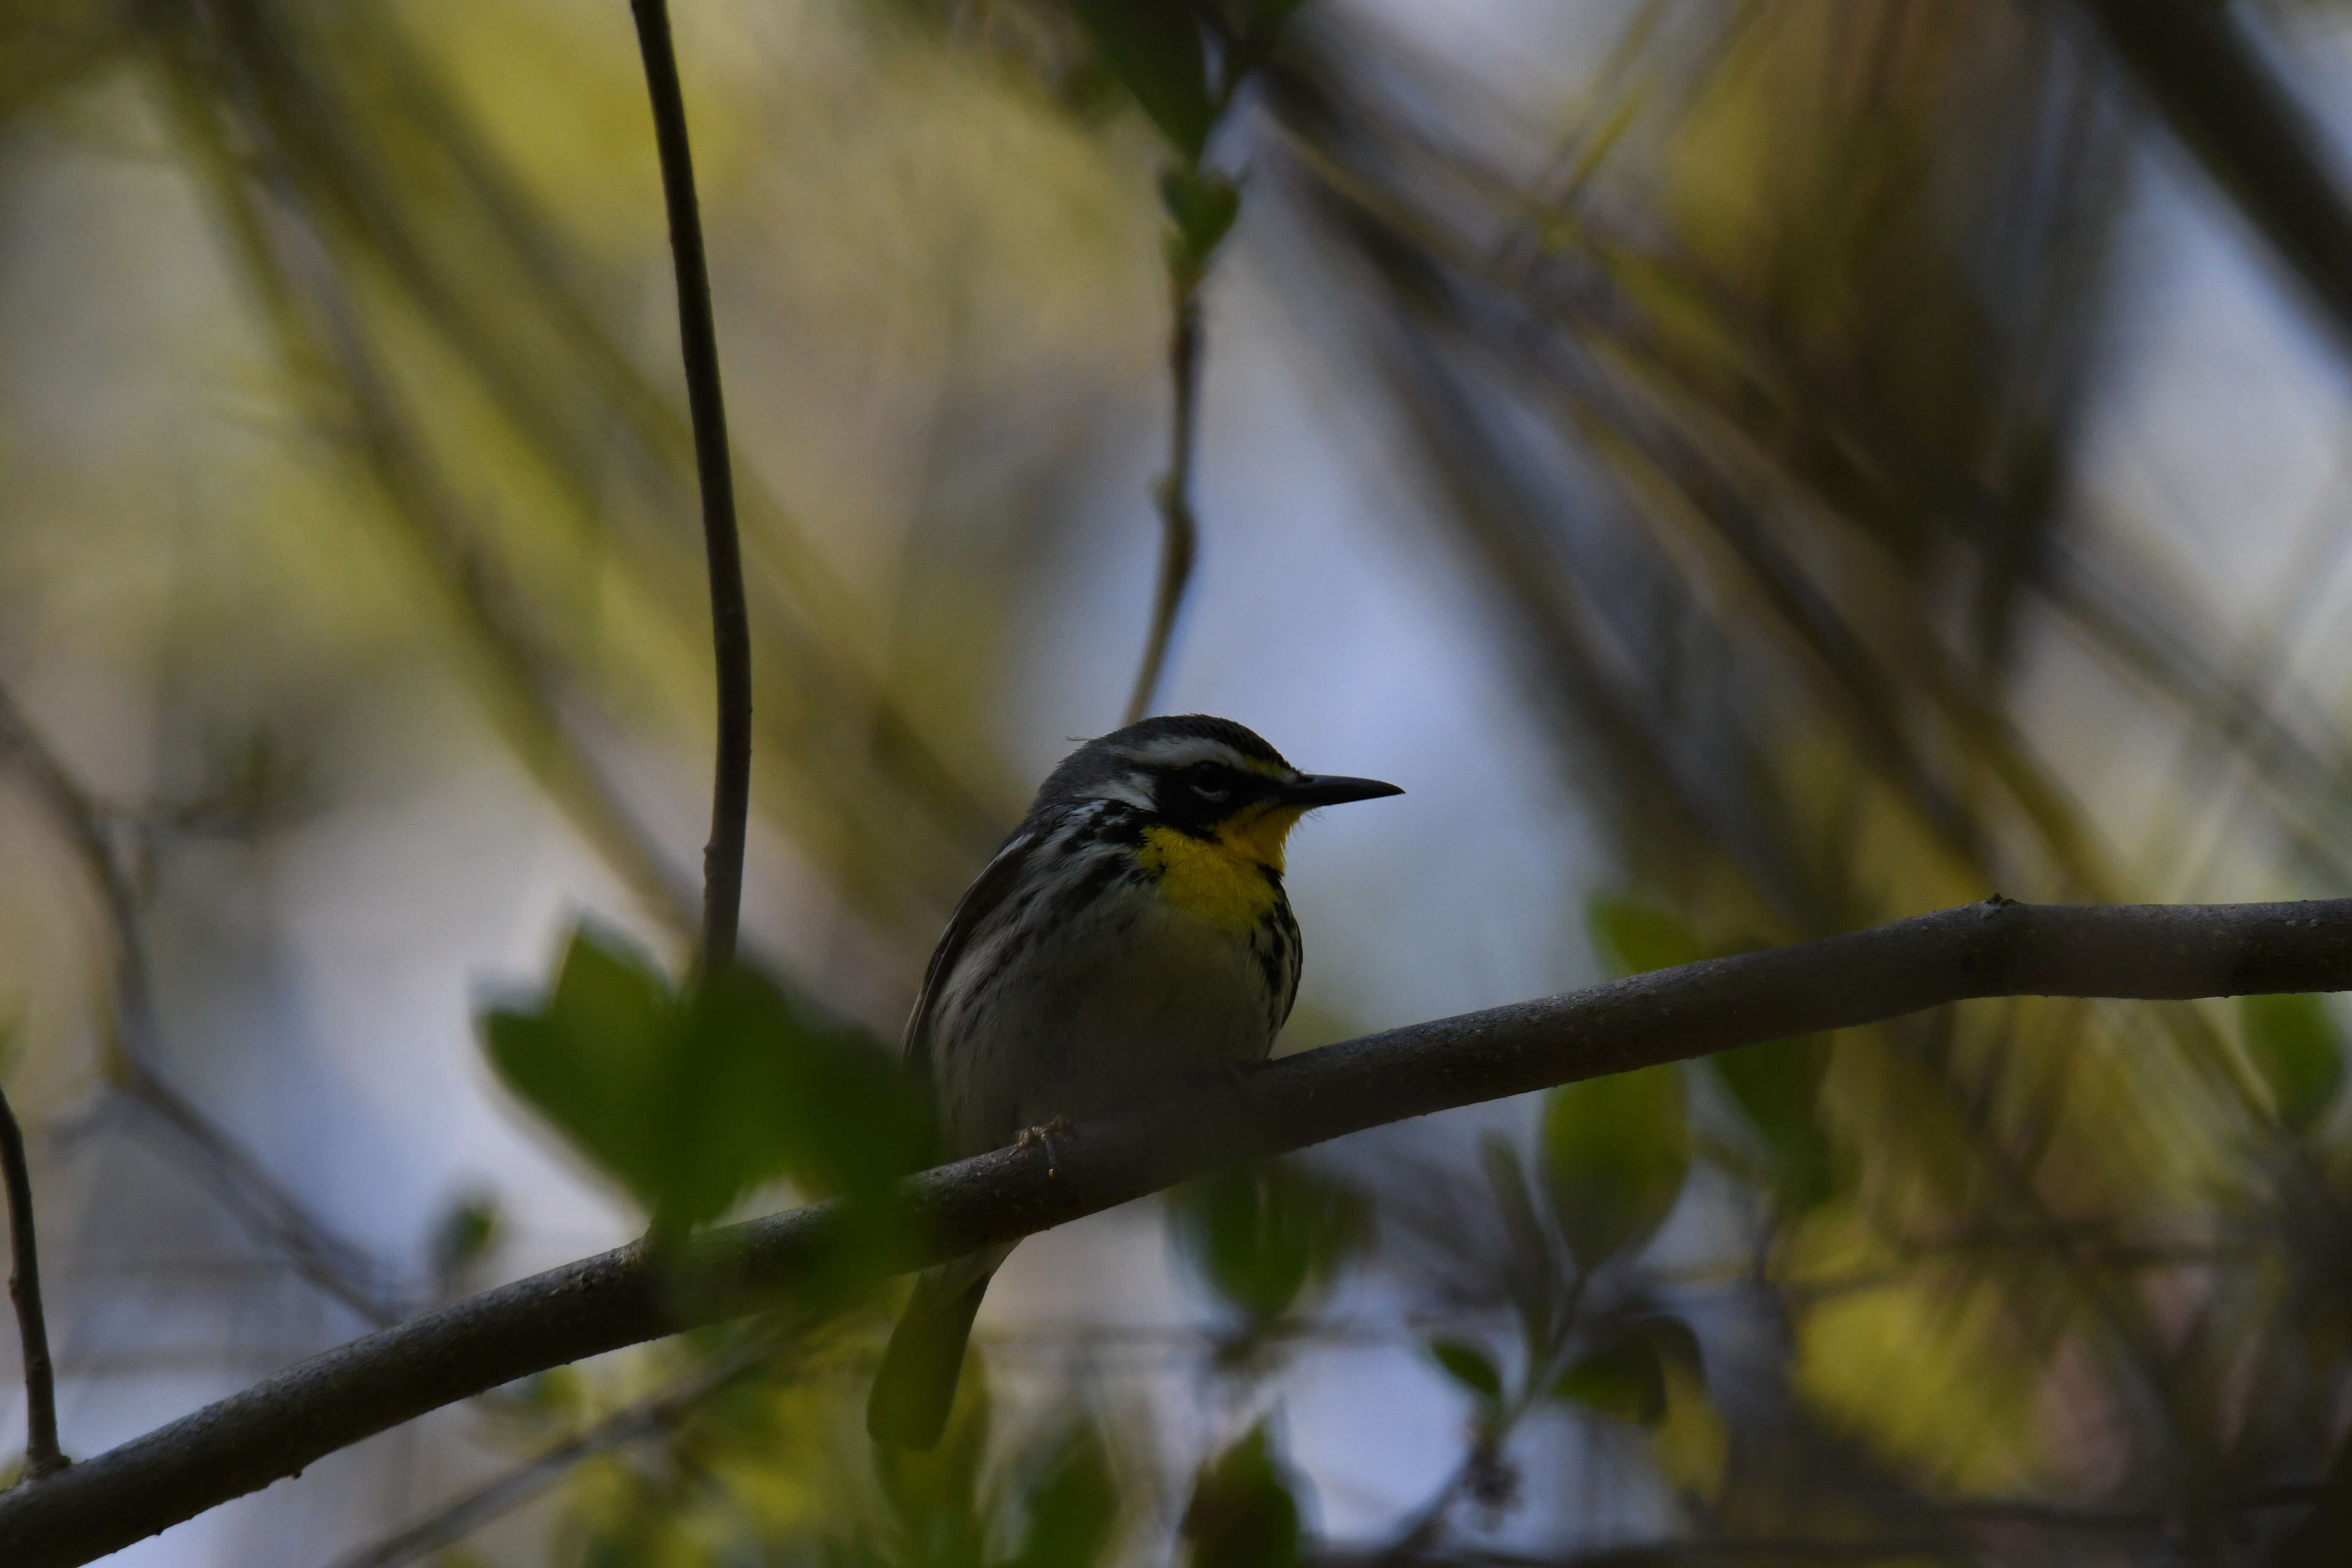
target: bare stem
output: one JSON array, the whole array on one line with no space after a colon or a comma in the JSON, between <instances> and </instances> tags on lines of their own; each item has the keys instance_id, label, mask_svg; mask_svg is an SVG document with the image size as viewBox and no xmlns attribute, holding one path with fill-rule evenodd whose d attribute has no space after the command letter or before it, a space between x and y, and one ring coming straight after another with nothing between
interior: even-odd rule
<instances>
[{"instance_id":1,"label":"bare stem","mask_svg":"<svg viewBox=\"0 0 2352 1568\"><path fill-rule=\"evenodd\" d=\"M1012 1146L911 1177L902 1191L918 1226L887 1261L910 1270L1100 1212L1235 1162L1271 1156L1410 1117L1771 1040L1872 1024L1964 999L2031 995L2158 1000L2352 990L2352 900L2217 906L2033 906L1997 899L1817 942L1676 966L1578 992L1415 1025L1278 1059L1250 1074L1061 1135L1054 1160ZM44 1480L0 1494L0 1560L12 1568L72 1568L263 1486L377 1432L520 1377L725 1316L772 1307L819 1279L838 1281L845 1249L860 1243L845 1207L832 1201L712 1231L692 1240L694 1277L712 1283L688 1301L664 1289L641 1244L622 1247L493 1289L344 1345Z\"/></svg>"},{"instance_id":2,"label":"bare stem","mask_svg":"<svg viewBox=\"0 0 2352 1568\"><path fill-rule=\"evenodd\" d=\"M706 851L702 964L708 973L731 962L737 943L749 806L752 709L749 622L709 283L682 95L665 0L631 0L655 121L676 275L681 348L694 437L711 598L717 683L718 731L711 830Z\"/></svg>"},{"instance_id":3,"label":"bare stem","mask_svg":"<svg viewBox=\"0 0 2352 1568\"><path fill-rule=\"evenodd\" d=\"M163 1146L172 1156L185 1161L257 1239L282 1251L299 1273L375 1324L387 1324L406 1314L407 1305L380 1261L338 1234L275 1181L253 1154L210 1119L163 1073L156 1058L154 1010L133 888L110 841L107 815L92 791L71 773L5 687L0 687L0 762L22 772L76 857L105 912L114 948L111 955L117 1015L114 1060L109 1066L116 1088L175 1135Z\"/></svg>"},{"instance_id":4,"label":"bare stem","mask_svg":"<svg viewBox=\"0 0 2352 1568\"><path fill-rule=\"evenodd\" d=\"M41 1294L29 1171L22 1132L4 1093L0 1093L0 1177L5 1177L12 1258L9 1289L20 1332L27 1410L27 1434L23 1477L36 1482L66 1468L68 1462L59 1448L52 1363L48 1347Z\"/></svg>"},{"instance_id":5,"label":"bare stem","mask_svg":"<svg viewBox=\"0 0 2352 1568\"><path fill-rule=\"evenodd\" d=\"M332 1568L396 1568L452 1544L523 1504L580 1463L609 1450L673 1428L704 1401L766 1364L773 1357L782 1335L766 1335L700 1367L657 1393L621 1408L593 1426L471 1490L396 1533L337 1559Z\"/></svg>"},{"instance_id":6,"label":"bare stem","mask_svg":"<svg viewBox=\"0 0 2352 1568\"><path fill-rule=\"evenodd\" d=\"M1162 549L1152 616L1145 649L1123 722L1132 724L1147 715L1155 704L1173 633L1186 596L1197 553L1198 530L1190 490L1195 436L1202 338L1197 268L1182 259L1171 259L1173 313L1169 357L1172 394L1171 465L1155 489L1162 527Z\"/></svg>"}]
</instances>

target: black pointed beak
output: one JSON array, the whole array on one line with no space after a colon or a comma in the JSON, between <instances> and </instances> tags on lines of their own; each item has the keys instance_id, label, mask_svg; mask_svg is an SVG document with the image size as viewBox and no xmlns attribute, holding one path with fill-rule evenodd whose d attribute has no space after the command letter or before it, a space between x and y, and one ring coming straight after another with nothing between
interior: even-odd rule
<instances>
[{"instance_id":1,"label":"black pointed beak","mask_svg":"<svg viewBox=\"0 0 2352 1568\"><path fill-rule=\"evenodd\" d=\"M1402 795L1402 787L1378 780L1334 775L1306 775L1282 787L1277 796L1282 804L1306 807L1317 807Z\"/></svg>"}]
</instances>

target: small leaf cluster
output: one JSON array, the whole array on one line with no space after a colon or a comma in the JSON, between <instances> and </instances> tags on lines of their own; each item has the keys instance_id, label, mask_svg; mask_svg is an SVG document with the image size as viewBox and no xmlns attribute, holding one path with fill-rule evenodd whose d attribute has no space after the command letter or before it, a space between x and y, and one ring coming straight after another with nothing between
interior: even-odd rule
<instances>
[{"instance_id":1,"label":"small leaf cluster","mask_svg":"<svg viewBox=\"0 0 2352 1568\"><path fill-rule=\"evenodd\" d=\"M718 1217L755 1187L784 1178L808 1192L879 1203L900 1176L921 1164L930 1141L923 1104L878 1044L862 1031L832 1018L770 976L743 963L679 990L624 943L583 928L570 941L552 986L534 1003L490 1010L480 1022L488 1056L504 1084L650 1215L657 1233L677 1233Z\"/></svg>"},{"instance_id":2,"label":"small leaf cluster","mask_svg":"<svg viewBox=\"0 0 2352 1568\"><path fill-rule=\"evenodd\" d=\"M1161 176L1159 192L1171 227L1169 239L1171 270L1181 295L1192 291L1239 214L1240 190L1231 179L1205 165L1208 145L1248 75L1265 56L1299 0L1077 0L1075 7L1106 70L1126 89L1173 153L1173 162Z\"/></svg>"},{"instance_id":3,"label":"small leaf cluster","mask_svg":"<svg viewBox=\"0 0 2352 1568\"><path fill-rule=\"evenodd\" d=\"M1646 1291L1634 1268L1684 1197L1696 1152L1688 1079L1683 1068L1670 1065L1570 1084L1543 1096L1531 1152L1497 1134L1481 1142L1486 1193L1506 1237L1496 1271L1517 1320L1520 1342L1509 1358L1467 1332L1437 1333L1423 1342L1433 1364L1471 1401L1473 1472L1492 1472L1498 1499L1511 1492L1500 1452L1516 1425L1533 1412L1553 1409L1648 1432L1661 1447L1701 1447L1721 1426L1708 1403L1701 1342L1685 1321ZM1827 1155L1811 1115L1819 1086L1818 1050L1809 1042L1779 1042L1735 1067L1724 1084L1768 1146L1786 1151L1786 1184L1794 1190L1799 1170L1827 1170ZM1601 899L1591 908L1593 946L1619 976L1712 956L1678 920L1633 900Z\"/></svg>"}]
</instances>

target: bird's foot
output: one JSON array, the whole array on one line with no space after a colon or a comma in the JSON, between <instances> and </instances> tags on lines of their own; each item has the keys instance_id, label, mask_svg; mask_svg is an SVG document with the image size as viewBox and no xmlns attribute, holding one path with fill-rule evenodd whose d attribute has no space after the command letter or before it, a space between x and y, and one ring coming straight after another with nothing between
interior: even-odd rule
<instances>
[{"instance_id":1,"label":"bird's foot","mask_svg":"<svg viewBox=\"0 0 2352 1568\"><path fill-rule=\"evenodd\" d=\"M1060 1162L1059 1150L1055 1142L1057 1135L1066 1135L1074 1130L1066 1116L1056 1115L1045 1123L1026 1128L1021 1131L1015 1141L1015 1148L1023 1150L1042 1148L1045 1154L1049 1177L1058 1175Z\"/></svg>"}]
</instances>

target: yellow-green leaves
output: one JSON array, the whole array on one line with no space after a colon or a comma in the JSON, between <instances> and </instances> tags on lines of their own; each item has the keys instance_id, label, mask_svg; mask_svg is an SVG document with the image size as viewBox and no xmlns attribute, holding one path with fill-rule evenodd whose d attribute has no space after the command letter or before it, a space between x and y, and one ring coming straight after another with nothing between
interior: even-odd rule
<instances>
[{"instance_id":1,"label":"yellow-green leaves","mask_svg":"<svg viewBox=\"0 0 2352 1568\"><path fill-rule=\"evenodd\" d=\"M681 995L648 963L616 942L583 930L573 934L551 990L535 1005L493 1010L481 1020L488 1055L504 1083L652 1215L657 1230L681 1230L718 1216L751 1187L785 1176L814 1192L877 1197L921 1161L928 1142L921 1111L886 1055L864 1036L785 994L774 981L740 963Z\"/></svg>"},{"instance_id":2,"label":"yellow-green leaves","mask_svg":"<svg viewBox=\"0 0 2352 1568\"><path fill-rule=\"evenodd\" d=\"M1311 1290L1330 1283L1360 1248L1368 1235L1369 1207L1362 1196L1292 1161L1269 1161L1216 1174L1177 1189L1167 1201L1171 1234L1180 1256L1198 1279L1242 1319L1245 1332L1254 1334L1272 1325Z\"/></svg>"},{"instance_id":3,"label":"yellow-green leaves","mask_svg":"<svg viewBox=\"0 0 2352 1568\"><path fill-rule=\"evenodd\" d=\"M1263 1420L1240 1440L1201 1468L1181 1528L1189 1568L1295 1568L1300 1560L1301 1516L1293 1482L1275 1452L1267 1426Z\"/></svg>"},{"instance_id":4,"label":"yellow-green leaves","mask_svg":"<svg viewBox=\"0 0 2352 1568\"><path fill-rule=\"evenodd\" d=\"M2343 1039L2325 997L2314 994L2247 995L2240 999L2240 1015L2244 1046L2273 1097L2282 1124L2297 1132L2308 1131L2333 1104L2345 1075Z\"/></svg>"},{"instance_id":5,"label":"yellow-green leaves","mask_svg":"<svg viewBox=\"0 0 2352 1568\"><path fill-rule=\"evenodd\" d=\"M1559 1232L1580 1268L1589 1270L1619 1254L1639 1250L1668 1215L1680 1194L1690 1164L1691 1146L1685 1095L1679 1067L1667 1065L1566 1086L1548 1095L1541 1123L1542 1175Z\"/></svg>"}]
</instances>

